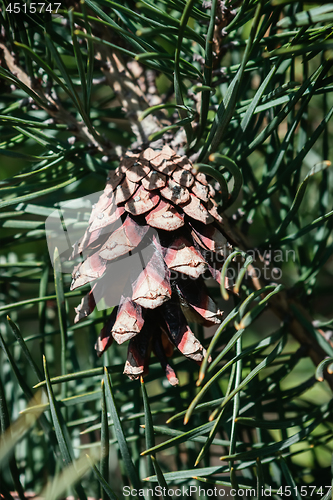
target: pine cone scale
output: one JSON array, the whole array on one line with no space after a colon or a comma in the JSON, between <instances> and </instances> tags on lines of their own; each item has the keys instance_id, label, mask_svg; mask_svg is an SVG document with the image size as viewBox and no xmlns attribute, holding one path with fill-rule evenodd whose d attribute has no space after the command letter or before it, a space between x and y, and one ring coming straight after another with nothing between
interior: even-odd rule
<instances>
[{"instance_id":1,"label":"pine cone scale","mask_svg":"<svg viewBox=\"0 0 333 500\"><path fill-rule=\"evenodd\" d=\"M151 211L147 214L145 218L147 223L152 227L163 230L170 231L175 231L184 225L184 216L177 211L173 206L161 199L158 205Z\"/></svg>"},{"instance_id":2,"label":"pine cone scale","mask_svg":"<svg viewBox=\"0 0 333 500\"><path fill-rule=\"evenodd\" d=\"M165 265L162 257L159 253L155 252L144 270L140 274L136 281L133 284L133 293L132 297L133 301L145 308L150 309L155 309L171 298L171 288L168 269Z\"/></svg>"},{"instance_id":3,"label":"pine cone scale","mask_svg":"<svg viewBox=\"0 0 333 500\"><path fill-rule=\"evenodd\" d=\"M148 212L152 209L158 204L160 200L160 196L153 191L148 191L141 185L138 189L127 202L125 205L125 210L133 215L140 215L144 214Z\"/></svg>"},{"instance_id":4,"label":"pine cone scale","mask_svg":"<svg viewBox=\"0 0 333 500\"><path fill-rule=\"evenodd\" d=\"M141 306L137 304L127 297L127 298L122 297L122 301L118 309L116 320L112 328L112 335L114 339L119 345L126 341L139 334L144 324L144 320L142 314L142 310Z\"/></svg>"}]
</instances>

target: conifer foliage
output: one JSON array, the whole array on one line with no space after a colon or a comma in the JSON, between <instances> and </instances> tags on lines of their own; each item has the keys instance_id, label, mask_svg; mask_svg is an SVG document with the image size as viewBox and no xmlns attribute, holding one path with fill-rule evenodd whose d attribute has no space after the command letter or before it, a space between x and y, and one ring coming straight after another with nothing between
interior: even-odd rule
<instances>
[{"instance_id":1,"label":"conifer foliage","mask_svg":"<svg viewBox=\"0 0 333 500\"><path fill-rule=\"evenodd\" d=\"M89 0L42 3L0 0L0 226L0 498L24 500L31 491L43 498L62 498L71 493L78 499L136 497L171 498L177 487L198 499L232 496L236 498L331 498L333 353L332 334L332 174L330 165L333 104L332 87L332 39L333 5L282 0L260 1L139 0ZM50 242L44 222L56 212L66 242L77 230L80 235L66 250ZM125 272L127 256L145 255L140 266ZM110 300L110 289L122 284L118 302ZM124 268L121 279L111 279L110 271ZM98 193L96 203L91 206L84 200ZM60 207L71 206L65 219Z\"/></svg>"}]
</instances>

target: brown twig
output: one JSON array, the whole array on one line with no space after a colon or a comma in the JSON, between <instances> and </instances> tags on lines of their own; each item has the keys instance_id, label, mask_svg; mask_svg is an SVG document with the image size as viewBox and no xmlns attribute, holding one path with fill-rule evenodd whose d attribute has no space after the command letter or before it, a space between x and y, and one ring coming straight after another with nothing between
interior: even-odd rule
<instances>
[{"instance_id":1,"label":"brown twig","mask_svg":"<svg viewBox=\"0 0 333 500\"><path fill-rule=\"evenodd\" d=\"M106 155L110 152L112 148L111 144L105 142L95 129L93 134L87 126L84 121L79 121L68 111L63 107L60 101L53 91L53 95L40 85L34 85L28 74L20 67L12 53L8 49L5 44L0 42L0 48L3 52L5 62L9 71L18 79L34 92L35 92L44 104L44 105L35 102L34 105L43 109L49 114L51 118L60 123L66 124L74 137L94 147L99 151Z\"/></svg>"},{"instance_id":2,"label":"brown twig","mask_svg":"<svg viewBox=\"0 0 333 500\"><path fill-rule=\"evenodd\" d=\"M136 137L139 144L148 144L148 139L149 135L159 130L160 126L158 122L152 115L148 115L145 119L141 121L141 113L150 106L142 89L140 87L136 78L131 73L125 63L121 60L120 56L113 52L102 46L99 49L96 55L96 59L100 62L101 68L108 84L112 89L116 95L118 101L125 113L132 130ZM133 60L132 62L132 71L133 69Z\"/></svg>"},{"instance_id":3,"label":"brown twig","mask_svg":"<svg viewBox=\"0 0 333 500\"><path fill-rule=\"evenodd\" d=\"M313 328L313 320L307 311L299 301L290 297L287 289L283 289L278 293L272 296L268 303L270 308L281 321L288 321L289 331L301 346L306 346L308 355L314 364L316 366L327 357L327 353L318 343L312 335L310 330ZM228 218L224 215L224 222L223 229L235 246L246 252L252 248L247 239L236 226L231 224ZM257 274L255 269L259 270L260 275L263 275L262 270L267 265L264 261L263 257L259 255L248 268L254 288L258 290L262 289L265 285L262 280ZM324 377L333 392L333 375L325 371ZM304 319L304 324L301 323L299 319L295 314L295 309ZM329 342L325 337L322 331L317 329L318 333L323 336L325 342ZM329 344L333 347L332 343Z\"/></svg>"}]
</instances>

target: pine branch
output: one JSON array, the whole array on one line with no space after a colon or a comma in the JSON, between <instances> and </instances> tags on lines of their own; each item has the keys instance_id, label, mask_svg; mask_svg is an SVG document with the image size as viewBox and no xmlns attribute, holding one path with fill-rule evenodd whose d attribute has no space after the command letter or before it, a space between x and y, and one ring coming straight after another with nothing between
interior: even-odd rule
<instances>
[{"instance_id":1,"label":"pine branch","mask_svg":"<svg viewBox=\"0 0 333 500\"><path fill-rule=\"evenodd\" d=\"M131 145L133 150L139 145L148 145L149 141L148 137L159 130L161 126L155 117L149 115L140 121L141 115L149 106L145 93L138 84L140 68L139 64L133 61L131 65L133 70L137 72L137 76L133 76L129 70L128 66L121 60L121 56L109 50L104 47L100 46L96 55L96 59L100 62L100 66L108 84L115 93L118 101L122 108L137 139L137 143Z\"/></svg>"},{"instance_id":2,"label":"pine branch","mask_svg":"<svg viewBox=\"0 0 333 500\"><path fill-rule=\"evenodd\" d=\"M318 337L322 338L322 342L328 344L333 351L333 343L326 338L322 330L318 329L318 336L316 337L312 334L314 329L313 320L302 304L296 299L292 298L292 291L284 289L270 298L268 303L271 310L279 317L281 321L288 323L288 327L290 332L300 345L307 348L307 353L316 367L328 356L328 352L323 347ZM234 225L226 215L223 215L223 229L235 246L246 252L252 249L250 242L242 233L238 227ZM264 265L267 273L270 269L264 261L263 255L260 255L254 258L253 264L249 265L248 270L254 289L258 291L268 284L264 282L263 278L256 276L256 269L259 270L260 276L264 276ZM323 376L333 391L333 374L326 371ZM304 321L299 320L303 317Z\"/></svg>"},{"instance_id":3,"label":"pine branch","mask_svg":"<svg viewBox=\"0 0 333 500\"><path fill-rule=\"evenodd\" d=\"M34 102L35 109L40 108L47 112L55 123L61 123L66 125L67 129L71 131L74 137L101 152L105 155L114 156L112 152L113 146L107 141L92 127L88 127L84 120L80 121L75 118L72 113L68 112L61 103L59 98L52 87L43 89L38 82L33 82L27 73L20 66L16 61L14 56L10 52L4 44L0 43L0 47L4 53L4 58L9 71L12 75L28 89L38 96L38 99L29 98Z\"/></svg>"}]
</instances>

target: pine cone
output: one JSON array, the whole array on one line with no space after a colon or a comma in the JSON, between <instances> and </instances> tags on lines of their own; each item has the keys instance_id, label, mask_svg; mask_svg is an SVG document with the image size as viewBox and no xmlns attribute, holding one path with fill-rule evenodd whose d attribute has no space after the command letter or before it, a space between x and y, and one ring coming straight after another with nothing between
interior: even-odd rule
<instances>
[{"instance_id":1,"label":"pine cone","mask_svg":"<svg viewBox=\"0 0 333 500\"><path fill-rule=\"evenodd\" d=\"M101 297L108 299L113 284L119 281L110 275L106 280L108 270L115 269L125 262L120 281L125 280L126 266L134 257L143 257L143 264L130 267L119 305L115 307L100 334L95 347L99 356L115 341L119 344L129 340L128 355L124 371L132 380L147 373L151 350L155 353L165 371L170 384L176 385L178 381L174 371L166 359L172 355L174 345L186 357L198 363L202 361L206 351L188 326L187 319L209 326L221 322L222 313L208 294L203 277L206 272L220 283L222 266L228 244L219 224L223 222L213 198L215 193L204 174L197 172L187 157L179 157L169 146L164 146L161 152L148 148L139 154L127 153L114 171L110 171L105 189L97 204L93 206L88 228L79 243L75 244L72 256L84 253L84 259L73 271L72 290L99 278L77 308L75 322L91 313Z\"/></svg>"}]
</instances>

